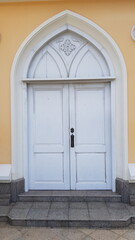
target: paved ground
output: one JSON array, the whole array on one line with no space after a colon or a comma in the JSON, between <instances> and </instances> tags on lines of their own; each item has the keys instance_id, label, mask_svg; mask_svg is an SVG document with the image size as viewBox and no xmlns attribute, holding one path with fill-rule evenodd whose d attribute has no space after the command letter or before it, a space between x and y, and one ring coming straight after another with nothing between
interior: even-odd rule
<instances>
[{"instance_id":1,"label":"paved ground","mask_svg":"<svg viewBox=\"0 0 135 240\"><path fill-rule=\"evenodd\" d=\"M43 227L41 228L29 227L17 227L11 226L6 223L0 223L0 240L135 240L135 225L129 225L131 226L127 228L115 229L97 229L77 228L47 228Z\"/></svg>"}]
</instances>

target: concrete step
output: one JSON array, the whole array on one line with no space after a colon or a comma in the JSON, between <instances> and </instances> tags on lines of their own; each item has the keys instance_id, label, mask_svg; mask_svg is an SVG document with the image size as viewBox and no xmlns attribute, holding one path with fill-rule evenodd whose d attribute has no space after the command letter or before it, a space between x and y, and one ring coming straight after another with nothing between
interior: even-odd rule
<instances>
[{"instance_id":1,"label":"concrete step","mask_svg":"<svg viewBox=\"0 0 135 240\"><path fill-rule=\"evenodd\" d=\"M0 206L6 206L10 204L11 200L11 195L9 194L0 194Z\"/></svg>"},{"instance_id":2,"label":"concrete step","mask_svg":"<svg viewBox=\"0 0 135 240\"><path fill-rule=\"evenodd\" d=\"M93 201L100 202L121 202L121 195L118 194L111 191L91 191L93 190L87 191L83 190L69 191L49 191L51 190L45 191L35 191L31 190L31 191L26 192L19 195L18 198L19 201L30 202L38 201L40 202L49 201L53 202L58 201L63 202L61 201L74 202L91 202L89 201L95 202Z\"/></svg>"},{"instance_id":3,"label":"concrete step","mask_svg":"<svg viewBox=\"0 0 135 240\"><path fill-rule=\"evenodd\" d=\"M0 221L8 221L11 225L18 226L26 226L47 227L90 227L108 228L121 227L126 227L131 224L135 223L135 207L125 204L121 202L52 202L18 202L15 204L12 203L10 206L6 206L0 207Z\"/></svg>"}]
</instances>

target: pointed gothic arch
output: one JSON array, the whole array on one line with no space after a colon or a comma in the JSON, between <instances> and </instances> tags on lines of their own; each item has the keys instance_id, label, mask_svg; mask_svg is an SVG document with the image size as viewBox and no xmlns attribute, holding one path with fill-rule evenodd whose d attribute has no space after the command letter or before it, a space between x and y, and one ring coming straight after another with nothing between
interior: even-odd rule
<instances>
[{"instance_id":1,"label":"pointed gothic arch","mask_svg":"<svg viewBox=\"0 0 135 240\"><path fill-rule=\"evenodd\" d=\"M73 12L66 10L56 15L42 24L31 33L21 45L14 59L11 74L11 103L12 125L12 179L16 179L24 177L27 178L28 141L27 136L27 116L26 112L27 94L27 84L32 81L38 80L42 81L45 75L48 80L55 77L59 79L63 79L65 81L70 80L74 80L79 77L89 79L93 81L97 81L97 79L107 79L107 81L114 79L111 83L111 96L112 126L112 166L113 184L112 189L115 190L115 178L120 177L124 179L128 178L127 170L128 158L127 119L127 80L125 63L121 53L118 47L111 37L101 28L91 21ZM67 34L67 30L84 40L85 43L75 55L79 55L82 50L82 59L73 56L68 70L65 63L58 53L57 48L53 46L53 39L55 39L61 35ZM98 71L98 75L94 75L96 72L87 72L85 76L80 74L81 70L85 65L89 59L96 62ZM42 65L47 56L54 65L55 71L55 76L49 75L47 70L40 75L41 71ZM60 58L61 66L60 70L55 59L55 55ZM61 51L65 47L61 45ZM62 44L66 43L66 39ZM49 47L46 43L50 43ZM45 69L49 69L47 65ZM28 188L26 185L26 191Z\"/></svg>"}]
</instances>

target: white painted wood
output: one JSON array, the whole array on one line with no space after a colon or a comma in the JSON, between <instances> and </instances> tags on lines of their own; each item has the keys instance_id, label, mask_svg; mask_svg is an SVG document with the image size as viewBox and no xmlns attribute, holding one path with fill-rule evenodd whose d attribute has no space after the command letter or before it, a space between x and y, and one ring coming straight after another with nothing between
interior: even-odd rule
<instances>
[{"instance_id":1,"label":"white painted wood","mask_svg":"<svg viewBox=\"0 0 135 240\"><path fill-rule=\"evenodd\" d=\"M30 135L29 143L29 147L30 151L29 156L29 189L69 189L69 147L68 134L69 130L68 119L68 85L30 85L29 88L29 137Z\"/></svg>"},{"instance_id":2,"label":"white painted wood","mask_svg":"<svg viewBox=\"0 0 135 240\"><path fill-rule=\"evenodd\" d=\"M71 116L70 125L71 127L75 128L75 148L71 148L71 161L72 189L111 189L111 145L110 138L111 140L110 132L111 134L110 123L111 119L110 110L110 91L109 84L77 84L70 86L70 109L72 117Z\"/></svg>"},{"instance_id":3,"label":"white painted wood","mask_svg":"<svg viewBox=\"0 0 135 240\"><path fill-rule=\"evenodd\" d=\"M110 131L110 97L109 84L69 84L69 94L68 91L68 85L31 85L29 88L29 129L30 138L29 142L30 154L29 173L30 189L111 189L111 154ZM70 132L69 127L75 129L74 135L75 137L75 147L71 149Z\"/></svg>"},{"instance_id":4,"label":"white painted wood","mask_svg":"<svg viewBox=\"0 0 135 240\"><path fill-rule=\"evenodd\" d=\"M63 82L68 83L83 83L81 82L88 83L94 83L98 82L96 83L103 82L101 83L106 82L110 82L116 79L116 76L105 76L103 77L95 77L89 78L91 77L86 78L85 76L85 78L81 77L73 78L33 78L35 79L31 78L24 78L23 77L22 82L27 83L65 83Z\"/></svg>"},{"instance_id":5,"label":"white painted wood","mask_svg":"<svg viewBox=\"0 0 135 240\"><path fill-rule=\"evenodd\" d=\"M80 37L76 34L68 30L65 32L60 34L52 40L51 40L37 52L35 54L31 60L28 71L27 78L52 78L50 77L60 78L64 77L71 78L75 78L79 77L88 78L102 77L105 76L109 77L110 73L109 66L105 60L104 56L101 51L98 51L97 47L93 46L93 44L89 42L84 38Z\"/></svg>"}]
</instances>

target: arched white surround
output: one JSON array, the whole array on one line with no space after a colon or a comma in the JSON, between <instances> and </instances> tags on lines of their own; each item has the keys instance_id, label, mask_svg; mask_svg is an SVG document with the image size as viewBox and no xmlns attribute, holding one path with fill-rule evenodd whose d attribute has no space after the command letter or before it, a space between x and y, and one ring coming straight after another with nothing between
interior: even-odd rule
<instances>
[{"instance_id":1,"label":"arched white surround","mask_svg":"<svg viewBox=\"0 0 135 240\"><path fill-rule=\"evenodd\" d=\"M43 45L55 36L55 37L63 33L68 30L81 36L93 45L98 52L102 59L103 57L107 67L106 73L95 77L90 80L95 81L105 81L105 76L108 81L115 78L115 80L111 82L111 103L112 127L111 131L112 135L112 168L113 184L112 189L115 190L115 178L119 177L124 179L128 179L128 146L127 123L127 79L125 63L121 53L118 47L111 37L103 30L93 22L73 12L66 10L48 20L31 33L23 43L16 54L13 64L11 74L11 101L12 123L12 179L17 179L23 177L25 177L27 184L28 154L27 117L27 82L43 81L42 77L34 79L30 69L31 60ZM71 75L70 79L64 76L55 80L59 81L76 81L76 76ZM91 76L85 77L88 81ZM50 78L50 81L54 80L54 78ZM29 188L26 184L26 190Z\"/></svg>"}]
</instances>

